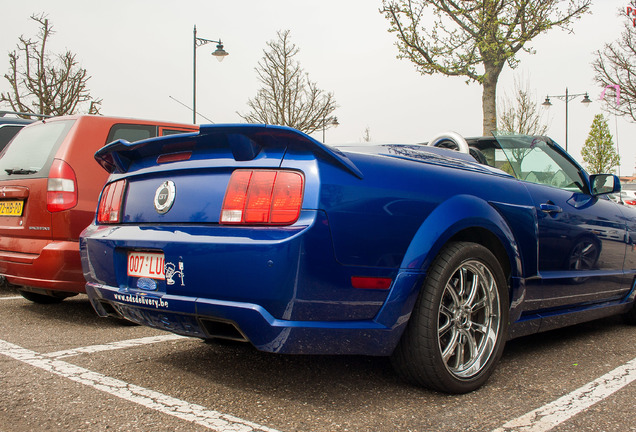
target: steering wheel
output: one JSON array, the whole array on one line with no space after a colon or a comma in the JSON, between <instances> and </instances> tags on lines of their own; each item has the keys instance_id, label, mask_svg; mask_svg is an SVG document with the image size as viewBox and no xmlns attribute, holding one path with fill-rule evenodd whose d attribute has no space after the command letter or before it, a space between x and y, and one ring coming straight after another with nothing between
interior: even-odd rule
<instances>
[{"instance_id":1,"label":"steering wheel","mask_svg":"<svg viewBox=\"0 0 636 432\"><path fill-rule=\"evenodd\" d=\"M466 140L459 134L455 132L446 132L437 135L426 144L429 146L449 148L455 148L460 152L469 154L469 146ZM451 147L447 146L449 141L453 146Z\"/></svg>"}]
</instances>

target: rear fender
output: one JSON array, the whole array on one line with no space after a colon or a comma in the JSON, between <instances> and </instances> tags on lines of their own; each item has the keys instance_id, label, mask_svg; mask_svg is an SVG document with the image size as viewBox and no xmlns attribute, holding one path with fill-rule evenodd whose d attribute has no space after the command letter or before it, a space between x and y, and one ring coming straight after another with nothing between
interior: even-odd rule
<instances>
[{"instance_id":1,"label":"rear fender","mask_svg":"<svg viewBox=\"0 0 636 432\"><path fill-rule=\"evenodd\" d=\"M401 267L413 270L418 269L426 271L445 244L461 231L477 228L482 228L495 235L507 253L512 276L518 276L523 274L520 251L515 236L503 216L489 203L479 198L469 195L456 195L438 206L426 219L416 233L404 257Z\"/></svg>"},{"instance_id":2,"label":"rear fender","mask_svg":"<svg viewBox=\"0 0 636 432\"><path fill-rule=\"evenodd\" d=\"M400 272L384 305L376 318L376 322L394 330L396 344L408 321L421 287L426 277L426 273L432 262L446 243L455 238L470 240L470 229L485 230L495 236L507 254L511 276L511 289L510 296L511 304L517 305L523 297L523 285L518 276L522 274L522 261L519 248L513 232L505 218L488 202L471 195L456 195L438 206L426 219L419 228L409 246L402 262ZM516 311L511 310L511 319L516 316ZM522 207L512 207L517 210ZM508 210L504 204L504 210Z\"/></svg>"},{"instance_id":3,"label":"rear fender","mask_svg":"<svg viewBox=\"0 0 636 432\"><path fill-rule=\"evenodd\" d=\"M397 321L404 322L408 320L427 271L433 260L439 253L443 246L454 238L470 239L470 230L475 229L485 230L494 235L505 251L509 262L510 276L509 298L510 302L510 318L513 323L519 318L525 292L525 277L536 275L537 260L536 234L536 216L533 207L487 202L474 196L458 195L439 205L423 223L415 235L406 253L401 266L402 284L396 284L377 320L388 325ZM396 310L395 298L403 299L399 302L400 308Z\"/></svg>"}]
</instances>

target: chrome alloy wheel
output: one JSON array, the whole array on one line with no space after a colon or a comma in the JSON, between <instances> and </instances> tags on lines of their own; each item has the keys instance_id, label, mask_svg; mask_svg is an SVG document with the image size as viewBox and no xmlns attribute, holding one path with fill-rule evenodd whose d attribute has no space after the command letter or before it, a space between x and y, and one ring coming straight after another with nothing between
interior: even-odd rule
<instances>
[{"instance_id":1,"label":"chrome alloy wheel","mask_svg":"<svg viewBox=\"0 0 636 432\"><path fill-rule=\"evenodd\" d=\"M442 359L448 371L459 379L468 379L479 373L491 357L496 348L502 315L499 294L495 278L487 267L478 260L469 260L464 262L453 272L444 289L438 311L438 344Z\"/></svg>"}]
</instances>

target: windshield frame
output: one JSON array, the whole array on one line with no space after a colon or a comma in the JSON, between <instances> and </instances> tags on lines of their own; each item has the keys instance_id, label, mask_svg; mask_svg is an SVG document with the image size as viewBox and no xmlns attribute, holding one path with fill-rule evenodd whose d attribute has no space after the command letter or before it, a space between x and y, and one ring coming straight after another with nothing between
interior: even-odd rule
<instances>
[{"instance_id":1,"label":"windshield frame","mask_svg":"<svg viewBox=\"0 0 636 432\"><path fill-rule=\"evenodd\" d=\"M589 179L588 173L578 164L574 158L549 137L539 135L535 136L519 134L504 133L494 131L493 135L503 153L507 159L514 176L521 181L530 181L523 178L515 169L515 165L521 165L524 155L517 161L511 160L511 154L513 150L517 150L524 147L530 151L535 148L540 148L556 165L561 170L576 184L581 193L591 195ZM548 184L539 182L538 184Z\"/></svg>"}]
</instances>

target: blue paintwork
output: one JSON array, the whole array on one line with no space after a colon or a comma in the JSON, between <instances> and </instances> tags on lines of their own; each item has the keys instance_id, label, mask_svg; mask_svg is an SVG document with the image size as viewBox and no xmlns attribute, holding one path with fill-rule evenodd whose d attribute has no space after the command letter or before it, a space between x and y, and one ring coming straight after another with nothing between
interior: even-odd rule
<instances>
[{"instance_id":1,"label":"blue paintwork","mask_svg":"<svg viewBox=\"0 0 636 432\"><path fill-rule=\"evenodd\" d=\"M98 151L95 158L112 173L110 181L127 179L128 187L121 225L90 225L82 235L80 246L88 294L99 315L117 314L146 325L201 338L215 337L216 324L231 324L239 330L231 337L244 337L261 350L284 353L300 353L389 355L398 343L432 260L450 240L479 241L497 255L510 283L510 338L629 310L634 304L633 282L636 269L636 212L589 192L589 177L561 148L550 142L545 148L582 175L580 192L522 181L498 169L477 163L471 155L419 145L360 146L334 149L290 128L255 125L215 125L202 127L199 133L164 137L133 143L115 142ZM218 224L223 198L231 173L238 168L294 169L304 173L305 187L301 216L295 224L281 227L222 226ZM161 251L166 262L183 271L171 286L161 279L149 290L146 283L126 274L126 262L128 250ZM167 179L176 184L176 200L170 211L161 215L153 208L154 191ZM598 261L590 268L578 268L568 259L581 241L598 251ZM393 281L389 290L357 289L351 286L351 276L384 277ZM190 160L157 165L157 155L191 150Z\"/></svg>"}]
</instances>

